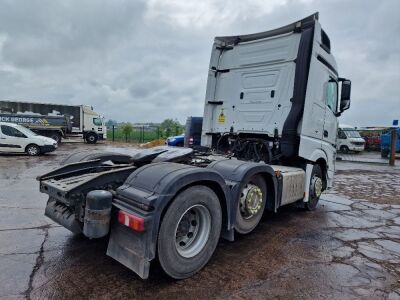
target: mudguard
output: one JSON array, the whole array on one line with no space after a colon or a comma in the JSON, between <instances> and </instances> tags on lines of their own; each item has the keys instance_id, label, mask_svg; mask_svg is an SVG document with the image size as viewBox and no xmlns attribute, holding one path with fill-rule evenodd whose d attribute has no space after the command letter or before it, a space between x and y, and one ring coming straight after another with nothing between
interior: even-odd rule
<instances>
[{"instance_id":1,"label":"mudguard","mask_svg":"<svg viewBox=\"0 0 400 300\"><path fill-rule=\"evenodd\" d=\"M61 162L61 165L67 165L73 163L88 161L96 160L100 160L101 162L105 161L110 160L117 163L130 163L132 159L133 158L129 155L123 154L115 152L90 151L89 151L82 151L78 152L74 152Z\"/></svg>"},{"instance_id":2,"label":"mudguard","mask_svg":"<svg viewBox=\"0 0 400 300\"><path fill-rule=\"evenodd\" d=\"M232 225L232 229L236 220L236 210L244 182L252 176L256 174L261 174L266 179L267 185L267 204L266 208L275 212L279 204L279 187L280 185L272 167L262 162L259 163L230 159L219 160L210 164L207 168L217 171L227 182L229 182L231 198L230 205L230 214L229 218ZM231 236L228 240L234 240L233 231L230 229Z\"/></svg>"},{"instance_id":3,"label":"mudguard","mask_svg":"<svg viewBox=\"0 0 400 300\"><path fill-rule=\"evenodd\" d=\"M225 230L230 227L229 217L225 217L231 215L229 201L230 193L224 180L220 174L216 171L208 168L201 168L183 164L173 163L153 163L144 166L133 172L126 180L124 184L117 189L115 197L113 201L114 207L136 215L142 217L145 221L145 232L136 232L127 227L116 222L116 218L114 215L111 229L111 233L107 251L107 254L137 273L142 278L147 278L149 274L150 262L156 255L156 251L157 237L161 219L168 205L179 191L189 186L197 183L210 186L217 194L221 200L221 207L225 216L223 226Z\"/></svg>"}]
</instances>

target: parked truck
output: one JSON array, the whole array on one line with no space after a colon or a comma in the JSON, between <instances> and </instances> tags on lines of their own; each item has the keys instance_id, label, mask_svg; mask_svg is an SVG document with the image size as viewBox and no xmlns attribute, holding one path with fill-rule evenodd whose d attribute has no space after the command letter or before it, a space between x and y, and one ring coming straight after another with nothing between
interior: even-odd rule
<instances>
[{"instance_id":1,"label":"parked truck","mask_svg":"<svg viewBox=\"0 0 400 300\"><path fill-rule=\"evenodd\" d=\"M132 155L113 153L75 153L65 160L60 168L39 177L40 191L49 195L45 215L75 233L82 233L89 238L108 237L107 254L144 278L148 278L151 261L157 257L163 270L170 276L177 279L189 278L205 266L214 252L220 237L233 242L238 234L249 234L256 228L265 210L276 212L281 206L293 203L307 210L314 210L323 191L332 186L335 167L337 117L350 106L351 81L338 76L336 63L331 51L330 40L318 21L318 13L276 30L253 34L215 38L211 53L203 119L201 144L208 151L164 146L143 150Z\"/></svg>"},{"instance_id":2,"label":"parked truck","mask_svg":"<svg viewBox=\"0 0 400 300\"><path fill-rule=\"evenodd\" d=\"M381 153L381 157L384 158L388 158L389 155L391 150L392 140L392 131L395 130L397 131L397 141L395 141L395 152L400 152L400 128L392 128L388 129L383 132L382 133L380 137L381 143L380 141Z\"/></svg>"},{"instance_id":3,"label":"parked truck","mask_svg":"<svg viewBox=\"0 0 400 300\"><path fill-rule=\"evenodd\" d=\"M191 116L187 118L185 127L184 142L184 146L187 147L196 147L200 145L201 143L201 139L202 127L203 117L195 117Z\"/></svg>"},{"instance_id":4,"label":"parked truck","mask_svg":"<svg viewBox=\"0 0 400 300\"><path fill-rule=\"evenodd\" d=\"M47 136L52 138L58 142L64 137L68 135L74 135L81 134L87 143L95 143L99 140L106 139L106 127L103 119L99 114L94 111L92 107L84 105L66 105L42 103L30 102L10 101L0 100L0 121L14 123L22 125L41 135Z\"/></svg>"}]
</instances>

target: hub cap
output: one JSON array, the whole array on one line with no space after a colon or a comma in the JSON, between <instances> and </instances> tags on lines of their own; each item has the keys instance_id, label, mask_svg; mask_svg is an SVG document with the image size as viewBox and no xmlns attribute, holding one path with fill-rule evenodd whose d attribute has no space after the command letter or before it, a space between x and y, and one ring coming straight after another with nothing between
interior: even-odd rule
<instances>
[{"instance_id":1,"label":"hub cap","mask_svg":"<svg viewBox=\"0 0 400 300\"><path fill-rule=\"evenodd\" d=\"M175 232L175 245L177 250L180 255L186 258L192 257L198 254L204 247L207 242L210 233L211 225L211 216L209 210L205 206L201 205L194 205L185 211L185 212L181 217L177 225Z\"/></svg>"},{"instance_id":2,"label":"hub cap","mask_svg":"<svg viewBox=\"0 0 400 300\"><path fill-rule=\"evenodd\" d=\"M257 186L252 184L247 184L249 185L246 185L242 192L242 195L240 201L240 210L241 214L243 217L248 219L252 217L258 213L262 207L263 197L261 189Z\"/></svg>"},{"instance_id":3,"label":"hub cap","mask_svg":"<svg viewBox=\"0 0 400 300\"><path fill-rule=\"evenodd\" d=\"M311 186L312 192L315 197L319 198L321 196L322 192L322 185L323 187L322 179L320 177L314 176L312 179Z\"/></svg>"},{"instance_id":4,"label":"hub cap","mask_svg":"<svg viewBox=\"0 0 400 300\"><path fill-rule=\"evenodd\" d=\"M36 155L37 153L38 152L36 147L31 146L31 147L28 148L28 153L31 155Z\"/></svg>"}]
</instances>

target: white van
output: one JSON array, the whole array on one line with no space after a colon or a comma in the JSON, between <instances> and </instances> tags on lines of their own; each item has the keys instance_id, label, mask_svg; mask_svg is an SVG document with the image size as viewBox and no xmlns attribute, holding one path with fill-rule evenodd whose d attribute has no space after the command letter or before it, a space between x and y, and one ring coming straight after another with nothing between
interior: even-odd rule
<instances>
[{"instance_id":1,"label":"white van","mask_svg":"<svg viewBox=\"0 0 400 300\"><path fill-rule=\"evenodd\" d=\"M347 125L339 125L337 137L337 150L341 151L343 153L347 153L351 151L357 152L361 152L364 151L365 147L365 140L361 137L359 133L354 127Z\"/></svg>"},{"instance_id":2,"label":"white van","mask_svg":"<svg viewBox=\"0 0 400 300\"><path fill-rule=\"evenodd\" d=\"M57 147L57 142L50 138L38 135L30 130L20 125L14 124L15 123L0 122L0 153L26 153L31 156L35 156L41 154L54 151Z\"/></svg>"}]
</instances>

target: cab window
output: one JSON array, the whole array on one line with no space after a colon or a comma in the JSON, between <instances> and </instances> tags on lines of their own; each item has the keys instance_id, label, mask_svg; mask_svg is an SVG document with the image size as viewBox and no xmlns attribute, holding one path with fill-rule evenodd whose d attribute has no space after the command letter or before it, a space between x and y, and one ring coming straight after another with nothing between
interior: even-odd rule
<instances>
[{"instance_id":1,"label":"cab window","mask_svg":"<svg viewBox=\"0 0 400 300\"><path fill-rule=\"evenodd\" d=\"M5 125L1 125L1 130L4 135L12 137L26 138L26 137L22 132L15 128L10 126Z\"/></svg>"},{"instance_id":2,"label":"cab window","mask_svg":"<svg viewBox=\"0 0 400 300\"><path fill-rule=\"evenodd\" d=\"M338 138L342 139L346 139L347 138L344 132L340 129L338 131Z\"/></svg>"},{"instance_id":3,"label":"cab window","mask_svg":"<svg viewBox=\"0 0 400 300\"><path fill-rule=\"evenodd\" d=\"M337 82L332 79L327 83L326 100L326 104L330 109L332 112L336 113L337 109L337 103L338 91L338 87Z\"/></svg>"},{"instance_id":4,"label":"cab window","mask_svg":"<svg viewBox=\"0 0 400 300\"><path fill-rule=\"evenodd\" d=\"M102 119L100 118L93 118L93 124L97 126L102 126L103 124L102 123Z\"/></svg>"}]
</instances>

